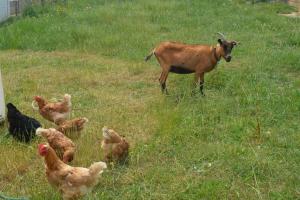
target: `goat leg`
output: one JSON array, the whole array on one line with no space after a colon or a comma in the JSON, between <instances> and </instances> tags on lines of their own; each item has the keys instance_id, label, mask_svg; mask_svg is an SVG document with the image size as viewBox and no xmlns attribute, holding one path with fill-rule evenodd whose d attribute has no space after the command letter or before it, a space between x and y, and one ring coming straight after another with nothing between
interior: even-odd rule
<instances>
[{"instance_id":1,"label":"goat leg","mask_svg":"<svg viewBox=\"0 0 300 200\"><path fill-rule=\"evenodd\" d=\"M204 87L204 73L196 73L196 80L198 85L199 83L200 93L204 96L205 96L204 91L203 93Z\"/></svg>"},{"instance_id":2,"label":"goat leg","mask_svg":"<svg viewBox=\"0 0 300 200\"><path fill-rule=\"evenodd\" d=\"M162 93L166 92L165 93L167 96L169 93L166 87L166 83L164 82L161 86Z\"/></svg>"},{"instance_id":3,"label":"goat leg","mask_svg":"<svg viewBox=\"0 0 300 200\"><path fill-rule=\"evenodd\" d=\"M166 81L168 74L168 72L167 71L163 71L161 74L159 81L161 86L161 90L163 94L165 92L167 95L168 93L166 86Z\"/></svg>"},{"instance_id":4,"label":"goat leg","mask_svg":"<svg viewBox=\"0 0 300 200\"><path fill-rule=\"evenodd\" d=\"M205 96L204 91L203 93L204 85L204 73L200 73L199 76L199 81L198 79L199 83L200 93L204 96Z\"/></svg>"},{"instance_id":5,"label":"goat leg","mask_svg":"<svg viewBox=\"0 0 300 200\"><path fill-rule=\"evenodd\" d=\"M200 81L200 93L204 96L205 96L204 91L203 93L204 85L204 81Z\"/></svg>"}]
</instances>

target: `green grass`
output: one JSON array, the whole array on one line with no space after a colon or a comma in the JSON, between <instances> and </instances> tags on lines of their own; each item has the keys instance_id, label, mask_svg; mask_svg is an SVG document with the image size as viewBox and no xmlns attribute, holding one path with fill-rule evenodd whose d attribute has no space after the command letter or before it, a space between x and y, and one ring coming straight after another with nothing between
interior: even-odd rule
<instances>
[{"instance_id":1,"label":"green grass","mask_svg":"<svg viewBox=\"0 0 300 200\"><path fill-rule=\"evenodd\" d=\"M102 126L106 125L125 135L131 144L129 167L117 167L106 171L100 183L86 199L179 199L183 200L202 199L300 199L300 121L300 57L300 20L276 15L279 11L287 8L283 4L271 3L246 4L242 1L216 0L162 1L106 0L74 0L65 7L59 4L54 7L35 8L36 17L25 17L3 24L0 28L0 61L5 91L6 102L13 102L23 112L40 120L45 127L53 126L31 109L32 96L60 97L64 93L73 94L73 116L85 116L90 120L81 139L76 142L78 149L72 165L87 166L102 159L100 144ZM233 52L233 60L229 63L221 62L215 70L206 75L205 98L200 95L191 96L193 76L170 74L168 81L169 96L161 95L158 81L160 69L155 59L147 63L142 60L156 44L164 40L175 40L190 43L216 44L218 31L226 33L227 37L242 42ZM37 153L37 144L44 140L38 139L29 145L21 144L6 136L8 128L4 127L0 130L0 191L11 196L26 196L32 199L60 199L59 193L49 185L45 177L43 160Z\"/></svg>"}]
</instances>

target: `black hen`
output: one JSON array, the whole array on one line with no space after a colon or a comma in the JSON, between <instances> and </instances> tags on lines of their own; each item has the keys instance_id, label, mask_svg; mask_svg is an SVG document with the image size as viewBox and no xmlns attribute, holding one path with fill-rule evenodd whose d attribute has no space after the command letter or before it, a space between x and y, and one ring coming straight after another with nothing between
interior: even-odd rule
<instances>
[{"instance_id":1,"label":"black hen","mask_svg":"<svg viewBox=\"0 0 300 200\"><path fill-rule=\"evenodd\" d=\"M12 103L9 103L6 105L8 110L7 115L7 117L9 125L9 133L16 139L23 142L30 142L31 139L35 137L35 132L38 127L41 127L41 124L36 120L35 119L22 114Z\"/></svg>"}]
</instances>

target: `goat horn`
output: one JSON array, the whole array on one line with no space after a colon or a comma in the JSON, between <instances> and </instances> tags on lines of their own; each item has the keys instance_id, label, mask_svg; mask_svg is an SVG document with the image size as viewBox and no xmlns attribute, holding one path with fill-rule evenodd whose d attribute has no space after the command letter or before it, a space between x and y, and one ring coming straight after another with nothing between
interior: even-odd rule
<instances>
[{"instance_id":1,"label":"goat horn","mask_svg":"<svg viewBox=\"0 0 300 200\"><path fill-rule=\"evenodd\" d=\"M223 40L227 40L226 39L225 35L220 32L217 32L217 34L219 34L222 38Z\"/></svg>"},{"instance_id":2,"label":"goat horn","mask_svg":"<svg viewBox=\"0 0 300 200\"><path fill-rule=\"evenodd\" d=\"M240 45L241 43L237 41L232 41L236 43L236 45Z\"/></svg>"}]
</instances>

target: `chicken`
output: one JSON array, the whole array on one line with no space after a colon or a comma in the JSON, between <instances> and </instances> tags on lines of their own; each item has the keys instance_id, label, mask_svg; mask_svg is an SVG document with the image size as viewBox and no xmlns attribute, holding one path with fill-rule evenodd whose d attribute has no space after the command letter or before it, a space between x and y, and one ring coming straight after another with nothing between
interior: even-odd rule
<instances>
[{"instance_id":1,"label":"chicken","mask_svg":"<svg viewBox=\"0 0 300 200\"><path fill-rule=\"evenodd\" d=\"M49 145L45 144L39 144L38 149L39 154L44 157L45 162L46 174L48 180L50 184L58 188L62 195L64 200L74 200L78 199L86 194L99 182L100 176L107 167L106 162L97 162L93 164L88 168L78 167L73 167L66 164L60 160L53 149Z\"/></svg>"},{"instance_id":2,"label":"chicken","mask_svg":"<svg viewBox=\"0 0 300 200\"><path fill-rule=\"evenodd\" d=\"M56 151L60 158L61 159L66 163L70 162L73 160L76 147L75 146L71 139L68 138L62 133L53 128L48 129L38 128L36 131L36 135L38 136L42 136L47 139L48 142L51 147Z\"/></svg>"},{"instance_id":3,"label":"chicken","mask_svg":"<svg viewBox=\"0 0 300 200\"><path fill-rule=\"evenodd\" d=\"M38 105L39 113L46 119L57 124L58 124L67 119L68 118L71 111L71 105L72 107L71 101L71 97L69 94L65 94L64 97L64 99L60 102L48 102L40 96L36 96L35 95L34 100Z\"/></svg>"},{"instance_id":4,"label":"chicken","mask_svg":"<svg viewBox=\"0 0 300 200\"><path fill-rule=\"evenodd\" d=\"M104 158L106 162L113 162L126 163L128 160L129 147L129 143L126 141L124 137L119 136L119 134L113 130L106 127L103 127L102 132L103 130L103 139L101 143L101 148L103 149L104 153Z\"/></svg>"},{"instance_id":5,"label":"chicken","mask_svg":"<svg viewBox=\"0 0 300 200\"><path fill-rule=\"evenodd\" d=\"M88 121L88 119L84 117L85 118L77 118L70 120L66 120L60 123L57 129L59 131L63 133L68 137L72 139L78 139L80 137L80 133L81 131L84 127L85 123L89 122Z\"/></svg>"},{"instance_id":6,"label":"chicken","mask_svg":"<svg viewBox=\"0 0 300 200\"><path fill-rule=\"evenodd\" d=\"M9 127L9 133L16 139L22 142L30 142L32 138L36 137L35 136L35 132L38 127L41 127L41 124L35 119L27 116L21 113L12 103L8 103L7 105L8 113L7 111L7 116Z\"/></svg>"}]
</instances>

